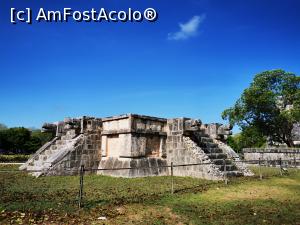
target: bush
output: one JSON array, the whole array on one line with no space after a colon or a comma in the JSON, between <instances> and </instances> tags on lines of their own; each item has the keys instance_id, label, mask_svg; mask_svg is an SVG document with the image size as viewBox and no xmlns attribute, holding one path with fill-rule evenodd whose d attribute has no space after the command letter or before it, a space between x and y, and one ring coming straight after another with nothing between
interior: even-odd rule
<instances>
[{"instance_id":1,"label":"bush","mask_svg":"<svg viewBox=\"0 0 300 225\"><path fill-rule=\"evenodd\" d=\"M10 162L8 163L17 162L25 162L29 159L31 155L18 154L14 155L4 155L0 154L0 162Z\"/></svg>"}]
</instances>

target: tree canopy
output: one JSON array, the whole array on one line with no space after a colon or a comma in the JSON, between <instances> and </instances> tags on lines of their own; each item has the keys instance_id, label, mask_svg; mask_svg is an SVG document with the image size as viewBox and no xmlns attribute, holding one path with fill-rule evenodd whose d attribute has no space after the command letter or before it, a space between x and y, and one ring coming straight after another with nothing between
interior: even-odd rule
<instances>
[{"instance_id":1,"label":"tree canopy","mask_svg":"<svg viewBox=\"0 0 300 225\"><path fill-rule=\"evenodd\" d=\"M252 147L262 147L266 145L266 141L267 141L266 137L259 132L255 127L247 127L240 133L236 134L232 136L229 136L227 140L227 144L231 147L237 152L241 152L243 148Z\"/></svg>"},{"instance_id":2,"label":"tree canopy","mask_svg":"<svg viewBox=\"0 0 300 225\"><path fill-rule=\"evenodd\" d=\"M29 129L23 127L9 128L7 128L4 124L4 128L0 130L0 149L6 153L18 153L29 154L34 152L40 148L41 146L52 138L52 135L48 133L43 133L39 130L30 131Z\"/></svg>"},{"instance_id":3,"label":"tree canopy","mask_svg":"<svg viewBox=\"0 0 300 225\"><path fill-rule=\"evenodd\" d=\"M268 137L271 142L275 142L284 143L291 147L294 146L292 132L294 125L300 121L300 77L292 73L285 72L284 70L273 70L260 73L255 76L254 79L249 88L245 89L240 98L236 102L233 107L226 109L222 114L222 118L228 120L231 125L237 125L241 128L243 132L250 129L255 130L255 133L261 137L263 136Z\"/></svg>"}]
</instances>

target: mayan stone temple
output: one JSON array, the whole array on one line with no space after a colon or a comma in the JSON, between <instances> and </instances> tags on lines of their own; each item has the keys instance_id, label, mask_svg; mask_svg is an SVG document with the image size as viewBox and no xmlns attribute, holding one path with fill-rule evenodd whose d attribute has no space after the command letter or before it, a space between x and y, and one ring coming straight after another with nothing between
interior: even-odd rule
<instances>
[{"instance_id":1,"label":"mayan stone temple","mask_svg":"<svg viewBox=\"0 0 300 225\"><path fill-rule=\"evenodd\" d=\"M170 174L170 168L163 166L170 165L172 161L174 165L191 164L204 164L198 165L174 167L174 176L189 176L215 180L221 180L226 176L248 176L253 175L240 160L237 154L224 142L231 133L231 127L218 124L204 124L199 120L184 118L167 119L133 114L124 115L105 118L84 117L78 118L66 118L63 122L47 123L43 125L43 131L55 133L55 138L40 148L20 169L25 170L34 170L33 176L50 175L74 175L79 173L82 164L88 173L125 177L138 177ZM108 170L117 168L133 168L120 170Z\"/></svg>"}]
</instances>

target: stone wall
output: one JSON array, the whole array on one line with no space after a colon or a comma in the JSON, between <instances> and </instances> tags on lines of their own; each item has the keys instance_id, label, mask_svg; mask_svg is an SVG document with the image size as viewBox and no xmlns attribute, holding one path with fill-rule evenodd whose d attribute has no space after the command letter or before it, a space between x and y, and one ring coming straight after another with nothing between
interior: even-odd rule
<instances>
[{"instance_id":1,"label":"stone wall","mask_svg":"<svg viewBox=\"0 0 300 225\"><path fill-rule=\"evenodd\" d=\"M167 121L168 126L167 149L167 159L169 166L172 161L174 165L188 164L207 163L211 163L211 161L205 153L201 149L197 144L188 137L184 135L186 122L187 118L180 118L176 119L171 119ZM208 179L213 180L220 180L224 178L224 176L222 172L212 164L205 165L182 166L174 168L174 176L189 176Z\"/></svg>"},{"instance_id":2,"label":"stone wall","mask_svg":"<svg viewBox=\"0 0 300 225\"><path fill-rule=\"evenodd\" d=\"M300 166L300 161L299 163L300 155L300 148L246 148L242 150L244 155L244 160L248 161L249 160L263 160L267 161L271 165L279 165L281 159L283 164L287 164L294 165L294 160L298 158L297 166ZM289 160L291 162L284 162L285 160ZM270 162L273 161L275 162Z\"/></svg>"},{"instance_id":3,"label":"stone wall","mask_svg":"<svg viewBox=\"0 0 300 225\"><path fill-rule=\"evenodd\" d=\"M117 117L110 117L103 120L102 141L102 145L101 149L103 157L117 157L126 158L149 157L160 157L165 155L165 142L166 136L165 127L166 121L163 119L129 114Z\"/></svg>"},{"instance_id":4,"label":"stone wall","mask_svg":"<svg viewBox=\"0 0 300 225\"><path fill-rule=\"evenodd\" d=\"M98 174L102 174L114 176L135 177L161 175L167 175L169 170L165 167L168 163L165 159L166 155L166 134L165 129L166 123L165 119L139 115L131 114L115 117L111 117L103 119L102 144L101 149L102 155L102 159L98 169L106 169L104 170L98 171ZM118 168L122 168L122 170L114 170Z\"/></svg>"},{"instance_id":5,"label":"stone wall","mask_svg":"<svg viewBox=\"0 0 300 225\"><path fill-rule=\"evenodd\" d=\"M296 123L298 124L295 124L293 129L292 131L294 144L298 146L300 146L300 123Z\"/></svg>"},{"instance_id":6,"label":"stone wall","mask_svg":"<svg viewBox=\"0 0 300 225\"><path fill-rule=\"evenodd\" d=\"M101 138L100 133L96 134L88 134L82 137L80 141L76 144L73 150L69 152L57 163L54 166L50 171L44 174L47 175L76 175L80 172L80 168L83 164L87 174L92 173L96 173L96 169L98 169L101 158L101 153L100 149L101 145Z\"/></svg>"},{"instance_id":7,"label":"stone wall","mask_svg":"<svg viewBox=\"0 0 300 225\"><path fill-rule=\"evenodd\" d=\"M159 158L136 158L138 159L130 158L107 157L100 162L99 168L103 169L105 170L98 170L97 174L114 176L119 177L129 177L129 178L149 176L168 175L169 173L167 166L167 161L163 159ZM119 170L112 170L115 168L123 168Z\"/></svg>"}]
</instances>

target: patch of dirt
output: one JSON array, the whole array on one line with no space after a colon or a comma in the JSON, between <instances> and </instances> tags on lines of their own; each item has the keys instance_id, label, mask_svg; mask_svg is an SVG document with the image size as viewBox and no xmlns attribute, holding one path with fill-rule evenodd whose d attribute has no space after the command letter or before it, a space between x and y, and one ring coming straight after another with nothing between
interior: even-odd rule
<instances>
[{"instance_id":1,"label":"patch of dirt","mask_svg":"<svg viewBox=\"0 0 300 225\"><path fill-rule=\"evenodd\" d=\"M133 205L128 205L121 207L116 210L123 214L111 219L107 221L109 225L110 224L151 224L155 223L164 224L168 224L172 225L175 224L179 225L183 225L185 220L180 216L176 215L170 208L153 205L146 205L148 206L143 205L131 204Z\"/></svg>"}]
</instances>

